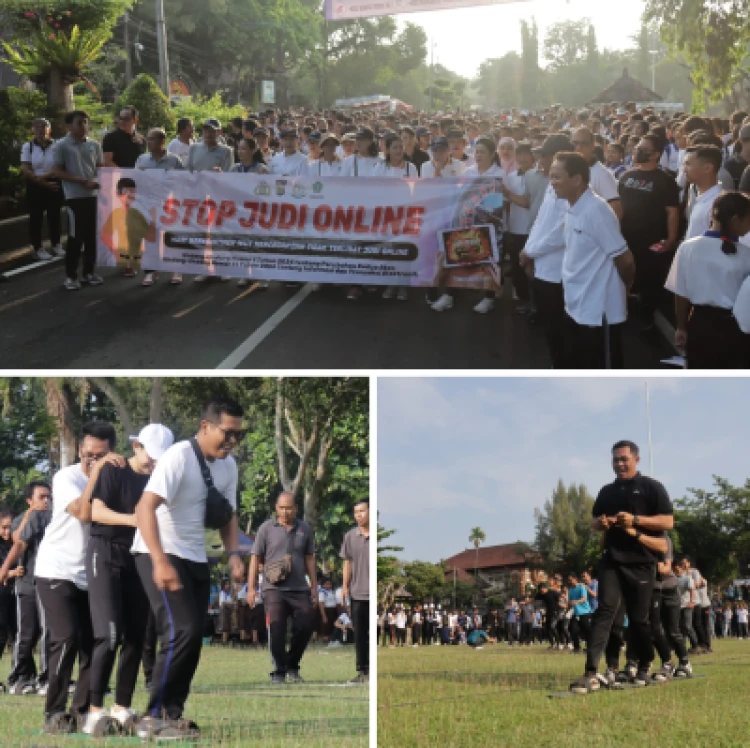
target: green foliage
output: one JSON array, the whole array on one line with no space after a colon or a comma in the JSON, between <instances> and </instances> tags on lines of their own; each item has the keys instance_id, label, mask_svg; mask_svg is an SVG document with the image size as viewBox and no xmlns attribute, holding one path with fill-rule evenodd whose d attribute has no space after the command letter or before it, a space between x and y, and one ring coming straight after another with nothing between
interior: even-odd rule
<instances>
[{"instance_id":1,"label":"green foliage","mask_svg":"<svg viewBox=\"0 0 750 748\"><path fill-rule=\"evenodd\" d=\"M217 93L209 98L198 96L191 97L183 100L173 107L172 111L176 119L189 116L198 127L206 119L213 117L217 118L226 127L231 119L238 116L244 117L247 113L246 107L242 105L227 105Z\"/></svg>"},{"instance_id":2,"label":"green foliage","mask_svg":"<svg viewBox=\"0 0 750 748\"><path fill-rule=\"evenodd\" d=\"M591 24L590 19L585 18L577 20L569 20L558 22L549 26L544 41L544 57L548 60L550 69L554 71L571 65L585 56L587 48L587 40Z\"/></svg>"},{"instance_id":3,"label":"green foliage","mask_svg":"<svg viewBox=\"0 0 750 748\"><path fill-rule=\"evenodd\" d=\"M41 25L45 24L54 30L69 33L76 26L85 31L111 27L128 8L132 7L132 0L4 0L0 14L0 19L12 25L17 35L32 37Z\"/></svg>"},{"instance_id":4,"label":"green foliage","mask_svg":"<svg viewBox=\"0 0 750 748\"><path fill-rule=\"evenodd\" d=\"M406 589L413 597L415 602L425 601L429 598L439 601L443 596L445 585L445 575L443 567L429 562L415 561L403 564L402 570L404 577L404 585Z\"/></svg>"},{"instance_id":5,"label":"green foliage","mask_svg":"<svg viewBox=\"0 0 750 748\"><path fill-rule=\"evenodd\" d=\"M38 91L28 91L17 88L0 89L0 179L8 180L13 174L17 175L20 161L20 150L23 143L32 139L31 122L34 118L44 114L46 110L46 97Z\"/></svg>"},{"instance_id":6,"label":"green foliage","mask_svg":"<svg viewBox=\"0 0 750 748\"><path fill-rule=\"evenodd\" d=\"M87 91L78 95L74 95L74 105L76 109L80 109L86 111L90 116L89 124L92 137L102 138L108 131L112 129L114 118L113 106L104 104Z\"/></svg>"},{"instance_id":7,"label":"green foliage","mask_svg":"<svg viewBox=\"0 0 750 748\"><path fill-rule=\"evenodd\" d=\"M377 570L378 600L382 599L384 591L387 588L399 579L400 575L398 559L391 554L403 551L402 547L390 545L381 545L382 541L386 540L390 537L395 534L396 530L389 530L377 524Z\"/></svg>"},{"instance_id":8,"label":"green foliage","mask_svg":"<svg viewBox=\"0 0 750 748\"><path fill-rule=\"evenodd\" d=\"M169 136L173 135L176 130L176 120L168 98L161 90L150 76L143 73L136 77L128 88L124 91L115 104L114 111L120 111L124 106L129 105L135 106L137 110L141 129L145 132L154 127L163 127Z\"/></svg>"}]
</instances>

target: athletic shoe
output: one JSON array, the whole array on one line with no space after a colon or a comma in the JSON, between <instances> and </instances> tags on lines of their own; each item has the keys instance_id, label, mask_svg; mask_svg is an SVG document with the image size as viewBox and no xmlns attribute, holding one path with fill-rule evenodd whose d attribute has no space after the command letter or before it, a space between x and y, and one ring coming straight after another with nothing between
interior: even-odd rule
<instances>
[{"instance_id":1,"label":"athletic shoe","mask_svg":"<svg viewBox=\"0 0 750 748\"><path fill-rule=\"evenodd\" d=\"M124 730L128 730L133 728L138 720L136 711L131 708L123 708L119 709L111 708L109 712L110 717L118 721L123 729Z\"/></svg>"},{"instance_id":2,"label":"athletic shoe","mask_svg":"<svg viewBox=\"0 0 750 748\"><path fill-rule=\"evenodd\" d=\"M137 271L133 268L129 266L124 269L123 274L124 277L129 278L135 277L137 273Z\"/></svg>"},{"instance_id":3,"label":"athletic shoe","mask_svg":"<svg viewBox=\"0 0 750 748\"><path fill-rule=\"evenodd\" d=\"M96 286L101 285L105 282L100 276L94 273L90 273L83 276L83 282L84 282L91 286Z\"/></svg>"},{"instance_id":4,"label":"athletic shoe","mask_svg":"<svg viewBox=\"0 0 750 748\"><path fill-rule=\"evenodd\" d=\"M251 282L249 278L243 278L245 279L240 279L237 283L238 288L239 287L245 287L249 286Z\"/></svg>"},{"instance_id":5,"label":"athletic shoe","mask_svg":"<svg viewBox=\"0 0 750 748\"><path fill-rule=\"evenodd\" d=\"M175 285L181 284L182 282L182 274L176 273L174 273L170 281L170 284Z\"/></svg>"},{"instance_id":6,"label":"athletic shoe","mask_svg":"<svg viewBox=\"0 0 750 748\"><path fill-rule=\"evenodd\" d=\"M473 649L476 651L478 651L483 649L483 647L482 646L478 646Z\"/></svg>"},{"instance_id":7,"label":"athletic shoe","mask_svg":"<svg viewBox=\"0 0 750 748\"><path fill-rule=\"evenodd\" d=\"M322 289L322 284L318 283L313 283L310 289L314 292L318 292ZM265 286L261 286L267 289L269 284L266 281Z\"/></svg>"},{"instance_id":8,"label":"athletic shoe","mask_svg":"<svg viewBox=\"0 0 750 748\"><path fill-rule=\"evenodd\" d=\"M23 690L27 685L27 683L19 681L9 686L8 693L11 695L23 695Z\"/></svg>"},{"instance_id":9,"label":"athletic shoe","mask_svg":"<svg viewBox=\"0 0 750 748\"><path fill-rule=\"evenodd\" d=\"M580 695L586 694L600 689L600 682L598 676L595 674L587 674L577 679L570 684L569 689L572 693Z\"/></svg>"},{"instance_id":10,"label":"athletic shoe","mask_svg":"<svg viewBox=\"0 0 750 748\"><path fill-rule=\"evenodd\" d=\"M349 681L349 685L358 685L365 684L369 683L369 674L363 673L359 673L356 677Z\"/></svg>"},{"instance_id":11,"label":"athletic shoe","mask_svg":"<svg viewBox=\"0 0 750 748\"><path fill-rule=\"evenodd\" d=\"M81 284L77 279L73 278L66 278L63 284L63 288L70 291L79 290L81 289Z\"/></svg>"},{"instance_id":12,"label":"athletic shoe","mask_svg":"<svg viewBox=\"0 0 750 748\"><path fill-rule=\"evenodd\" d=\"M483 298L478 304L474 306L473 310L478 313L485 314L493 310L495 307L494 299L490 298Z\"/></svg>"},{"instance_id":13,"label":"athletic shoe","mask_svg":"<svg viewBox=\"0 0 750 748\"><path fill-rule=\"evenodd\" d=\"M37 687L35 683L29 682L24 684L21 690L21 695L34 695L37 691Z\"/></svg>"},{"instance_id":14,"label":"athletic shoe","mask_svg":"<svg viewBox=\"0 0 750 748\"><path fill-rule=\"evenodd\" d=\"M387 286L382 295L382 298L388 300L393 299L396 293L396 289L391 286Z\"/></svg>"},{"instance_id":15,"label":"athletic shoe","mask_svg":"<svg viewBox=\"0 0 750 748\"><path fill-rule=\"evenodd\" d=\"M54 257L43 248L39 248L41 249L34 251L34 258L39 261L50 261Z\"/></svg>"},{"instance_id":16,"label":"athletic shoe","mask_svg":"<svg viewBox=\"0 0 750 748\"><path fill-rule=\"evenodd\" d=\"M675 670L674 666L670 661L662 665L660 669L653 673L652 678L654 682L661 683L666 682L672 679Z\"/></svg>"},{"instance_id":17,"label":"athletic shoe","mask_svg":"<svg viewBox=\"0 0 750 748\"><path fill-rule=\"evenodd\" d=\"M627 662L621 673L618 675L619 679L627 681L632 680L637 674L638 668L637 663L631 662Z\"/></svg>"},{"instance_id":18,"label":"athletic shoe","mask_svg":"<svg viewBox=\"0 0 750 748\"><path fill-rule=\"evenodd\" d=\"M674 671L673 676L675 678L688 678L692 677L693 673L692 665L688 662L680 663Z\"/></svg>"},{"instance_id":19,"label":"athletic shoe","mask_svg":"<svg viewBox=\"0 0 750 748\"><path fill-rule=\"evenodd\" d=\"M357 300L361 297L362 293L362 289L357 286L353 286L348 289L346 298L349 300Z\"/></svg>"},{"instance_id":20,"label":"athletic shoe","mask_svg":"<svg viewBox=\"0 0 750 748\"><path fill-rule=\"evenodd\" d=\"M642 687L649 685L651 681L651 675L650 668L644 669L639 668L637 672L635 677L630 680L631 684L635 686Z\"/></svg>"},{"instance_id":21,"label":"athletic shoe","mask_svg":"<svg viewBox=\"0 0 750 748\"><path fill-rule=\"evenodd\" d=\"M72 680L69 682L68 693L70 694L74 694L76 689L76 681Z\"/></svg>"},{"instance_id":22,"label":"athletic shoe","mask_svg":"<svg viewBox=\"0 0 750 748\"><path fill-rule=\"evenodd\" d=\"M94 731L97 725L104 720L108 719L109 715L106 709L104 709L97 711L89 711L86 715L81 731L90 736Z\"/></svg>"},{"instance_id":23,"label":"athletic shoe","mask_svg":"<svg viewBox=\"0 0 750 748\"><path fill-rule=\"evenodd\" d=\"M36 691L36 695L42 696L46 697L48 690L48 685L47 681L42 683L38 684Z\"/></svg>"},{"instance_id":24,"label":"athletic shoe","mask_svg":"<svg viewBox=\"0 0 750 748\"><path fill-rule=\"evenodd\" d=\"M271 685L282 685L286 683L286 679L284 675L280 674L271 674L270 681Z\"/></svg>"},{"instance_id":25,"label":"athletic shoe","mask_svg":"<svg viewBox=\"0 0 750 748\"><path fill-rule=\"evenodd\" d=\"M574 649L574 645L571 643L570 642L567 646L567 647L569 650L573 650Z\"/></svg>"},{"instance_id":26,"label":"athletic shoe","mask_svg":"<svg viewBox=\"0 0 750 748\"><path fill-rule=\"evenodd\" d=\"M52 715L47 719L43 728L43 732L50 735L71 734L77 732L77 721L75 716L69 713L61 712Z\"/></svg>"},{"instance_id":27,"label":"athletic shoe","mask_svg":"<svg viewBox=\"0 0 750 748\"><path fill-rule=\"evenodd\" d=\"M566 646L562 644L558 644L560 645L557 645L558 650L563 650L565 647Z\"/></svg>"},{"instance_id":28,"label":"athletic shoe","mask_svg":"<svg viewBox=\"0 0 750 748\"><path fill-rule=\"evenodd\" d=\"M270 286L270 282L268 281L261 281L257 283L260 290L265 290L269 288ZM319 288L317 289L313 287L313 290L319 290ZM317 284L318 286L321 284Z\"/></svg>"},{"instance_id":29,"label":"athletic shoe","mask_svg":"<svg viewBox=\"0 0 750 748\"><path fill-rule=\"evenodd\" d=\"M62 244L56 244L52 249L52 254L56 257L65 257L65 249L60 245Z\"/></svg>"},{"instance_id":30,"label":"athletic shoe","mask_svg":"<svg viewBox=\"0 0 750 748\"><path fill-rule=\"evenodd\" d=\"M292 683L304 683L305 681L301 676L298 670L289 670L286 675L286 681Z\"/></svg>"},{"instance_id":31,"label":"athletic shoe","mask_svg":"<svg viewBox=\"0 0 750 748\"><path fill-rule=\"evenodd\" d=\"M341 642L337 640L332 640L334 641L329 642L327 646L327 647L332 648L339 647L343 646Z\"/></svg>"},{"instance_id":32,"label":"athletic shoe","mask_svg":"<svg viewBox=\"0 0 750 748\"><path fill-rule=\"evenodd\" d=\"M453 308L454 302L453 297L448 294L443 294L438 300L431 304L432 311L440 312L448 310Z\"/></svg>"},{"instance_id":33,"label":"athletic shoe","mask_svg":"<svg viewBox=\"0 0 750 748\"><path fill-rule=\"evenodd\" d=\"M617 681L617 671L608 667L604 673L598 673L597 677L602 687L612 690L622 689L623 685Z\"/></svg>"},{"instance_id":34,"label":"athletic shoe","mask_svg":"<svg viewBox=\"0 0 750 748\"><path fill-rule=\"evenodd\" d=\"M146 272L143 279L141 283L142 286L147 287L154 285L154 273L150 272Z\"/></svg>"},{"instance_id":35,"label":"athletic shoe","mask_svg":"<svg viewBox=\"0 0 750 748\"><path fill-rule=\"evenodd\" d=\"M398 289L396 297L398 301L404 301L408 300L408 287L402 286Z\"/></svg>"},{"instance_id":36,"label":"athletic shoe","mask_svg":"<svg viewBox=\"0 0 750 748\"><path fill-rule=\"evenodd\" d=\"M207 280L207 276L203 275L198 275L194 276L193 281L195 283L202 283L206 281Z\"/></svg>"}]
</instances>

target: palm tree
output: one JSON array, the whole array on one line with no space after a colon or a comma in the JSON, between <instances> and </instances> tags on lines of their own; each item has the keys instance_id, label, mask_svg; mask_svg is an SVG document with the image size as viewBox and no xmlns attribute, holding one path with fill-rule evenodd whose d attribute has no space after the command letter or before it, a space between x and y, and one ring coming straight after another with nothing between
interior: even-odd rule
<instances>
[{"instance_id":1,"label":"palm tree","mask_svg":"<svg viewBox=\"0 0 750 748\"><path fill-rule=\"evenodd\" d=\"M475 548L475 587L477 586L478 578L478 554L479 546L486 540L486 535L480 527L476 527L471 530L469 538L470 542L472 542Z\"/></svg>"}]
</instances>

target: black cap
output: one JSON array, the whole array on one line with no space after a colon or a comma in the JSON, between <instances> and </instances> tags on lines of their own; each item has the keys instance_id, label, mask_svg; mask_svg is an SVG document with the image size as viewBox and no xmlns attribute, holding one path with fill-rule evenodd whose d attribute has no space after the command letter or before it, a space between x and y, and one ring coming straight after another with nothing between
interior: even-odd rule
<instances>
[{"instance_id":1,"label":"black cap","mask_svg":"<svg viewBox=\"0 0 750 748\"><path fill-rule=\"evenodd\" d=\"M534 148L533 152L538 155L551 156L559 152L575 150L574 146L570 139L566 136L561 134L554 134L548 136L540 148Z\"/></svg>"},{"instance_id":2,"label":"black cap","mask_svg":"<svg viewBox=\"0 0 750 748\"><path fill-rule=\"evenodd\" d=\"M452 129L448 131L447 136L448 139L459 139L457 138L465 139L466 137L464 132L459 129Z\"/></svg>"},{"instance_id":3,"label":"black cap","mask_svg":"<svg viewBox=\"0 0 750 748\"><path fill-rule=\"evenodd\" d=\"M253 132L254 137L261 136L269 136L269 132L267 128L263 127L257 127Z\"/></svg>"},{"instance_id":4,"label":"black cap","mask_svg":"<svg viewBox=\"0 0 750 748\"><path fill-rule=\"evenodd\" d=\"M219 120L215 118L209 118L204 121L203 126L204 128L207 127L218 130L222 129L221 128L221 124Z\"/></svg>"},{"instance_id":5,"label":"black cap","mask_svg":"<svg viewBox=\"0 0 750 748\"><path fill-rule=\"evenodd\" d=\"M360 127L356 133L355 137L358 139L363 138L369 139L371 140L375 140L375 136L373 130L367 127Z\"/></svg>"},{"instance_id":6,"label":"black cap","mask_svg":"<svg viewBox=\"0 0 750 748\"><path fill-rule=\"evenodd\" d=\"M419 126L418 128L417 126L415 133L417 137L429 136L430 132L428 128L423 126Z\"/></svg>"},{"instance_id":7,"label":"black cap","mask_svg":"<svg viewBox=\"0 0 750 748\"><path fill-rule=\"evenodd\" d=\"M308 136L308 141L314 143L320 143L322 139L323 135L320 131L315 130L311 132Z\"/></svg>"},{"instance_id":8,"label":"black cap","mask_svg":"<svg viewBox=\"0 0 750 748\"><path fill-rule=\"evenodd\" d=\"M441 147L449 148L449 143L447 138L443 136L439 136L432 139L431 144L432 149L436 148Z\"/></svg>"}]
</instances>

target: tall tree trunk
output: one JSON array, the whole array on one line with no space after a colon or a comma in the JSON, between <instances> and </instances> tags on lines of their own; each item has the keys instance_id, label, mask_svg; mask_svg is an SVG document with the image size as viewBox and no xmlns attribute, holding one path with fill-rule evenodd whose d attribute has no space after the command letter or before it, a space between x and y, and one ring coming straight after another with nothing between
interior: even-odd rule
<instances>
[{"instance_id":1,"label":"tall tree trunk","mask_svg":"<svg viewBox=\"0 0 750 748\"><path fill-rule=\"evenodd\" d=\"M151 392L150 402L149 423L160 423L162 416L163 386L164 382L162 377L158 377L153 380Z\"/></svg>"},{"instance_id":2,"label":"tall tree trunk","mask_svg":"<svg viewBox=\"0 0 750 748\"><path fill-rule=\"evenodd\" d=\"M45 378L44 382L48 415L56 421L58 425L57 433L52 437L50 445L51 465L53 473L57 469L63 468L75 463L76 459L76 438L73 423L73 404L71 395L67 390L62 380L54 378Z\"/></svg>"},{"instance_id":3,"label":"tall tree trunk","mask_svg":"<svg viewBox=\"0 0 750 748\"><path fill-rule=\"evenodd\" d=\"M73 108L73 86L65 82L61 69L52 66L47 83L47 94L48 104L51 110L55 112L70 112Z\"/></svg>"},{"instance_id":4,"label":"tall tree trunk","mask_svg":"<svg viewBox=\"0 0 750 748\"><path fill-rule=\"evenodd\" d=\"M320 439L317 458L315 468L307 489L305 493L304 504L304 510L305 520L314 530L318 519L318 515L320 491L325 475L328 456L333 442L333 438L329 436Z\"/></svg>"},{"instance_id":5,"label":"tall tree trunk","mask_svg":"<svg viewBox=\"0 0 750 748\"><path fill-rule=\"evenodd\" d=\"M106 395L112 403L117 411L120 421L122 427L126 437L135 434L131 417L127 407L115 384L102 377L92 377L88 380Z\"/></svg>"},{"instance_id":6,"label":"tall tree trunk","mask_svg":"<svg viewBox=\"0 0 750 748\"><path fill-rule=\"evenodd\" d=\"M277 454L277 458L279 469L279 479L282 486L285 491L292 491L292 486L289 479L288 463L287 465L284 431L284 420L285 400L283 391L284 385L284 377L278 377L276 387L275 420L275 426L274 441Z\"/></svg>"}]
</instances>

